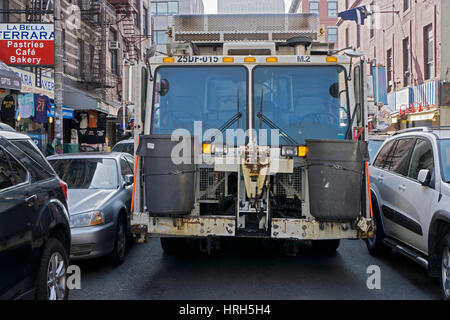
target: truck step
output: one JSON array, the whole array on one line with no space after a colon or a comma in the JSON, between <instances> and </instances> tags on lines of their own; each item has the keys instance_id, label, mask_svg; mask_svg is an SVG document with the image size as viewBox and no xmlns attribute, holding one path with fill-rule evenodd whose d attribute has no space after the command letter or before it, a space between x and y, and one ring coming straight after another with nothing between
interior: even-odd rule
<instances>
[{"instance_id":1,"label":"truck step","mask_svg":"<svg viewBox=\"0 0 450 320\"><path fill-rule=\"evenodd\" d=\"M383 242L394 250L400 253L419 264L424 268L428 268L428 262L423 256L412 249L409 248L405 245L391 238L384 238Z\"/></svg>"}]
</instances>

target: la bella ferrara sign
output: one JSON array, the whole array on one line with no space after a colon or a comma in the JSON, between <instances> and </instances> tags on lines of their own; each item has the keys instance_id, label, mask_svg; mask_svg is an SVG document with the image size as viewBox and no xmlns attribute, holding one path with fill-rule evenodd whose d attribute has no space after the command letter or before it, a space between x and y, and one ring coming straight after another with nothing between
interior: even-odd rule
<instances>
[{"instance_id":1,"label":"la bella ferrara sign","mask_svg":"<svg viewBox=\"0 0 450 320\"><path fill-rule=\"evenodd\" d=\"M40 66L52 66L54 63L54 24L16 23L0 23L0 60L9 65Z\"/></svg>"}]
</instances>

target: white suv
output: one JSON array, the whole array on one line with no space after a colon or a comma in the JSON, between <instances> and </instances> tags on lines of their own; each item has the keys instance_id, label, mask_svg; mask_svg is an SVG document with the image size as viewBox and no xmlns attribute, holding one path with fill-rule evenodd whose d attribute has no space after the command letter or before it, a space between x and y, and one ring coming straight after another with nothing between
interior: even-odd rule
<instances>
[{"instance_id":1,"label":"white suv","mask_svg":"<svg viewBox=\"0 0 450 320\"><path fill-rule=\"evenodd\" d=\"M385 141L376 156L370 169L370 181L372 193L372 202L376 225L375 238L365 240L371 255L378 255L388 252L392 248L404 254L427 268L431 276L439 276L443 295L446 299L450 299L450 128L413 128L401 131Z\"/></svg>"}]
</instances>

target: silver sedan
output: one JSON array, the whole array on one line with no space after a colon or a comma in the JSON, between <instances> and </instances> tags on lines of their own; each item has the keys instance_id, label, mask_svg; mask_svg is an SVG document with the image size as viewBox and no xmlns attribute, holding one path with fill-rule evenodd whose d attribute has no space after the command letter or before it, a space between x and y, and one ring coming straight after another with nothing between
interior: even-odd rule
<instances>
[{"instance_id":1,"label":"silver sedan","mask_svg":"<svg viewBox=\"0 0 450 320\"><path fill-rule=\"evenodd\" d=\"M84 259L98 257L108 254L112 264L120 264L124 261L126 248L126 240L129 233L130 210L132 197L134 161L133 157L126 153L108 153L86 153L55 155L47 158L57 173L68 185L68 203L72 238L71 259Z\"/></svg>"}]
</instances>

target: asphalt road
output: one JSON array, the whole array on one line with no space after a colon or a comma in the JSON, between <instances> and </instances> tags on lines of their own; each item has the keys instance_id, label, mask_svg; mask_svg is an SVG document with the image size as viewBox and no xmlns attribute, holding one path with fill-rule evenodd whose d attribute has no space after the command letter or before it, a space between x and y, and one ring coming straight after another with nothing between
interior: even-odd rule
<instances>
[{"instance_id":1,"label":"asphalt road","mask_svg":"<svg viewBox=\"0 0 450 320\"><path fill-rule=\"evenodd\" d=\"M125 263L117 267L110 266L105 259L70 262L81 267L81 290L71 290L70 299L259 299L440 299L439 281L427 276L425 269L399 254L394 254L381 258L375 258L369 255L363 241L342 241L337 253L333 255L318 254L308 246L302 247L298 256L286 256L281 250L262 248L258 241L230 242L221 250L208 255L195 251L179 256L169 256L163 253L158 239L151 239L145 244L135 244L130 246ZM368 290L366 283L368 277L367 268L371 265L380 266L381 276L381 289Z\"/></svg>"}]
</instances>

